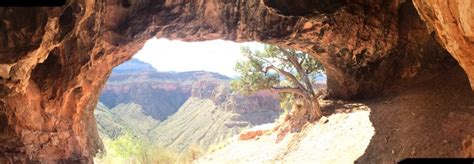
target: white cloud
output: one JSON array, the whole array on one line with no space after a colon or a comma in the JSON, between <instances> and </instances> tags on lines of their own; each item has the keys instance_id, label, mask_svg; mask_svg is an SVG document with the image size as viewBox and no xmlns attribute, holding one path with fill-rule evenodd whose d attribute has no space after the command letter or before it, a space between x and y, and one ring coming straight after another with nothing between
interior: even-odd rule
<instances>
[{"instance_id":1,"label":"white cloud","mask_svg":"<svg viewBox=\"0 0 474 164\"><path fill-rule=\"evenodd\" d=\"M186 42L174 40L160 39L153 38L147 41L144 47L133 57L151 64L159 71L178 71L176 72L203 70L213 72L217 72L232 77L236 76L237 74L233 69L236 62L244 59L240 52L240 46L249 46L254 49L259 49L264 48L262 44L256 42L240 43L231 42L231 41L216 40L200 42Z\"/></svg>"}]
</instances>

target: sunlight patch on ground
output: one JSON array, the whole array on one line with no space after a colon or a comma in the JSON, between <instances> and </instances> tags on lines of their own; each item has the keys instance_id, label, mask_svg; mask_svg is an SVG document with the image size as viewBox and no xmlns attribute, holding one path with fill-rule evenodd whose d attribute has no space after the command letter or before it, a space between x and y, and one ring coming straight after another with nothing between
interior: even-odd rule
<instances>
[{"instance_id":1,"label":"sunlight patch on ground","mask_svg":"<svg viewBox=\"0 0 474 164\"><path fill-rule=\"evenodd\" d=\"M255 140L242 141L234 140L228 145L220 150L207 155L194 163L220 163L224 162L237 163L273 163L281 154L285 154L280 162L280 159L275 162L294 163L352 163L364 153L375 133L375 130L370 120L370 108L362 104L348 104L340 109L336 109L336 113L329 116L327 123L323 124L317 123L308 128L306 134L292 151L287 152L288 146L295 134L288 134L283 141L279 143L275 143L276 135L274 134L261 136Z\"/></svg>"},{"instance_id":2,"label":"sunlight patch on ground","mask_svg":"<svg viewBox=\"0 0 474 164\"><path fill-rule=\"evenodd\" d=\"M317 163L352 163L364 153L369 144L372 137L375 133L375 130L370 121L370 111L367 107L366 110L361 110L357 109L350 113L337 113L330 116L328 123L319 126L317 125L312 128L308 134L302 141L296 151L290 153L285 157L284 161L300 163L301 162L317 161Z\"/></svg>"}]
</instances>

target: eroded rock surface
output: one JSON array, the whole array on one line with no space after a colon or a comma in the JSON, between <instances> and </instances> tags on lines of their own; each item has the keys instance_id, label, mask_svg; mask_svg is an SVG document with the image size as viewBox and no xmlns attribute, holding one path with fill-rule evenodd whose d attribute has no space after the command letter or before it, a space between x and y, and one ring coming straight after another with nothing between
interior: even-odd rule
<instances>
[{"instance_id":1,"label":"eroded rock surface","mask_svg":"<svg viewBox=\"0 0 474 164\"><path fill-rule=\"evenodd\" d=\"M12 8L0 7L0 144L0 153L4 161L90 161L101 145L94 122L93 112L100 92L113 67L127 60L142 47L145 41L153 36L190 41L221 39L239 41L259 41L305 51L321 61L326 68L328 77L328 91L330 97L347 99L372 97L384 93L395 84L411 84L437 75L437 71L457 64L435 40L434 35L459 63L473 82L472 23L472 2L458 1L416 1L417 14L410 1L355 0L343 1L321 1L317 4L302 0L294 1L282 0L274 2L256 0L240 1L236 0L224 1L211 0L189 1L164 0L166 1L71 0L63 7ZM432 33L419 17L418 12L436 34Z\"/></svg>"},{"instance_id":2,"label":"eroded rock surface","mask_svg":"<svg viewBox=\"0 0 474 164\"><path fill-rule=\"evenodd\" d=\"M474 14L474 1L454 0L455 1L418 0L414 0L415 5L422 18L427 24L431 30L433 30L436 34L438 41L443 44L443 47L450 52L453 57L459 62L460 66L464 69L470 80L471 88L474 88Z\"/></svg>"}]
</instances>

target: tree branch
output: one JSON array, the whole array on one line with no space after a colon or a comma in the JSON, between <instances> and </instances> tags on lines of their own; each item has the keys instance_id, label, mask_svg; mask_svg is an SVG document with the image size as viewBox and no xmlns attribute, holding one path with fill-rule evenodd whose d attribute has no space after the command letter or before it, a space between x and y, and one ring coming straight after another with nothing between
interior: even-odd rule
<instances>
[{"instance_id":1,"label":"tree branch","mask_svg":"<svg viewBox=\"0 0 474 164\"><path fill-rule=\"evenodd\" d=\"M305 90L304 86L299 82L295 76L290 73L278 68L273 65L271 65L266 67L265 68L265 73L269 72L267 71L271 69L272 69L276 71L280 74L281 74L287 78L291 81L299 88L303 90Z\"/></svg>"},{"instance_id":2,"label":"tree branch","mask_svg":"<svg viewBox=\"0 0 474 164\"><path fill-rule=\"evenodd\" d=\"M314 95L314 91L312 87L312 85L309 79L306 71L298 61L298 58L295 56L287 56L288 60L294 65L298 73L302 79L306 86L306 88L310 93Z\"/></svg>"},{"instance_id":3,"label":"tree branch","mask_svg":"<svg viewBox=\"0 0 474 164\"><path fill-rule=\"evenodd\" d=\"M271 90L272 90L284 93L292 93L300 95L304 97L308 97L307 96L304 91L298 88L284 87L272 87Z\"/></svg>"},{"instance_id":4,"label":"tree branch","mask_svg":"<svg viewBox=\"0 0 474 164\"><path fill-rule=\"evenodd\" d=\"M308 59L308 55L306 54L305 53L305 58L302 59L299 63L301 66L303 64L306 59L307 57Z\"/></svg>"},{"instance_id":5,"label":"tree branch","mask_svg":"<svg viewBox=\"0 0 474 164\"><path fill-rule=\"evenodd\" d=\"M271 90L276 91L283 93L291 93L299 95L303 97L305 101L303 101L312 108L313 104L312 106L311 100L308 94L308 93L305 92L305 90L297 89L299 88L283 87L272 87Z\"/></svg>"},{"instance_id":6,"label":"tree branch","mask_svg":"<svg viewBox=\"0 0 474 164\"><path fill-rule=\"evenodd\" d=\"M282 51L283 55L289 57L287 56L291 56L293 55L289 53L286 49L279 47L278 47L281 53Z\"/></svg>"}]
</instances>

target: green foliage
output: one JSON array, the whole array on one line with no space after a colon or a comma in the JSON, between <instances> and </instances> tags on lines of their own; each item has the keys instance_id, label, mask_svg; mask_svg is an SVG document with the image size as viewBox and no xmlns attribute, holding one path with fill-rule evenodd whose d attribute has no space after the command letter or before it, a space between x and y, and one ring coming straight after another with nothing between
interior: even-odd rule
<instances>
[{"instance_id":1,"label":"green foliage","mask_svg":"<svg viewBox=\"0 0 474 164\"><path fill-rule=\"evenodd\" d=\"M259 71L261 65L250 61L251 62L238 62L235 67L235 68L241 75L238 80L234 80L231 82L231 86L233 90L236 90L246 95L253 93L257 91L265 88L269 88L274 85L278 83L280 77L276 74L272 74L268 75L261 71Z\"/></svg>"},{"instance_id":2,"label":"green foliage","mask_svg":"<svg viewBox=\"0 0 474 164\"><path fill-rule=\"evenodd\" d=\"M281 74L282 73L275 70L277 69L289 73L297 79L299 84L304 84L303 80L298 71L296 65L289 60L290 57L296 57L298 63L302 68L312 85L314 78L320 73L325 73L323 66L319 61L315 60L308 55L302 52L278 47L270 45L266 45L263 51L253 51L248 47L241 47L241 52L247 59L247 60L239 62L235 65L235 69L240 75L238 79L232 81L231 86L233 90L247 95L260 90L269 89L273 87L290 87L295 88L297 84L286 76ZM282 93L281 96L281 105L283 109L290 109L291 105L294 101L294 94ZM273 70L268 68L273 67Z\"/></svg>"},{"instance_id":3,"label":"green foliage","mask_svg":"<svg viewBox=\"0 0 474 164\"><path fill-rule=\"evenodd\" d=\"M129 158L137 155L140 154L144 147L144 143L143 140L139 139L131 134L130 132L126 132L125 134L118 137L110 144L110 148L114 150L117 154L118 155L125 158Z\"/></svg>"},{"instance_id":4,"label":"green foliage","mask_svg":"<svg viewBox=\"0 0 474 164\"><path fill-rule=\"evenodd\" d=\"M127 131L114 139L110 139L108 138L103 140L105 146L106 152L103 156L99 158L100 163L127 163L132 162L137 163L141 163L142 157L146 155L146 150L149 148L142 139L138 137L133 135L132 133Z\"/></svg>"},{"instance_id":5,"label":"green foliage","mask_svg":"<svg viewBox=\"0 0 474 164\"><path fill-rule=\"evenodd\" d=\"M106 152L96 159L96 162L101 163L114 164L119 163L136 163L141 164L156 163L173 164L190 163L198 158L202 154L202 150L195 146L191 146L181 154L177 154L177 153L171 150L158 146L152 143L148 143L139 137L135 136L131 132L127 132L114 139L103 139L106 151Z\"/></svg>"},{"instance_id":6,"label":"green foliage","mask_svg":"<svg viewBox=\"0 0 474 164\"><path fill-rule=\"evenodd\" d=\"M319 61L314 59L309 56L309 54L305 54L301 52L296 54L304 55L305 60L303 60L302 65L304 69L305 67L306 72L310 79L315 79L318 74L325 74L325 70L323 66Z\"/></svg>"},{"instance_id":7,"label":"green foliage","mask_svg":"<svg viewBox=\"0 0 474 164\"><path fill-rule=\"evenodd\" d=\"M281 108L285 110L285 111L289 111L292 107L292 105L294 102L294 95L292 94L282 94L284 93L280 94L280 104Z\"/></svg>"},{"instance_id":8,"label":"green foliage","mask_svg":"<svg viewBox=\"0 0 474 164\"><path fill-rule=\"evenodd\" d=\"M241 52L248 60L236 63L235 68L234 68L240 75L239 79L231 81L231 85L232 89L240 92L247 95L255 92L262 89L267 89L271 87L279 82L279 78L278 74L268 74L263 70L265 66L269 63L261 59L270 58L274 55L276 51L275 47L269 46L265 46L265 52L255 51L251 51L249 47L241 47Z\"/></svg>"}]
</instances>

